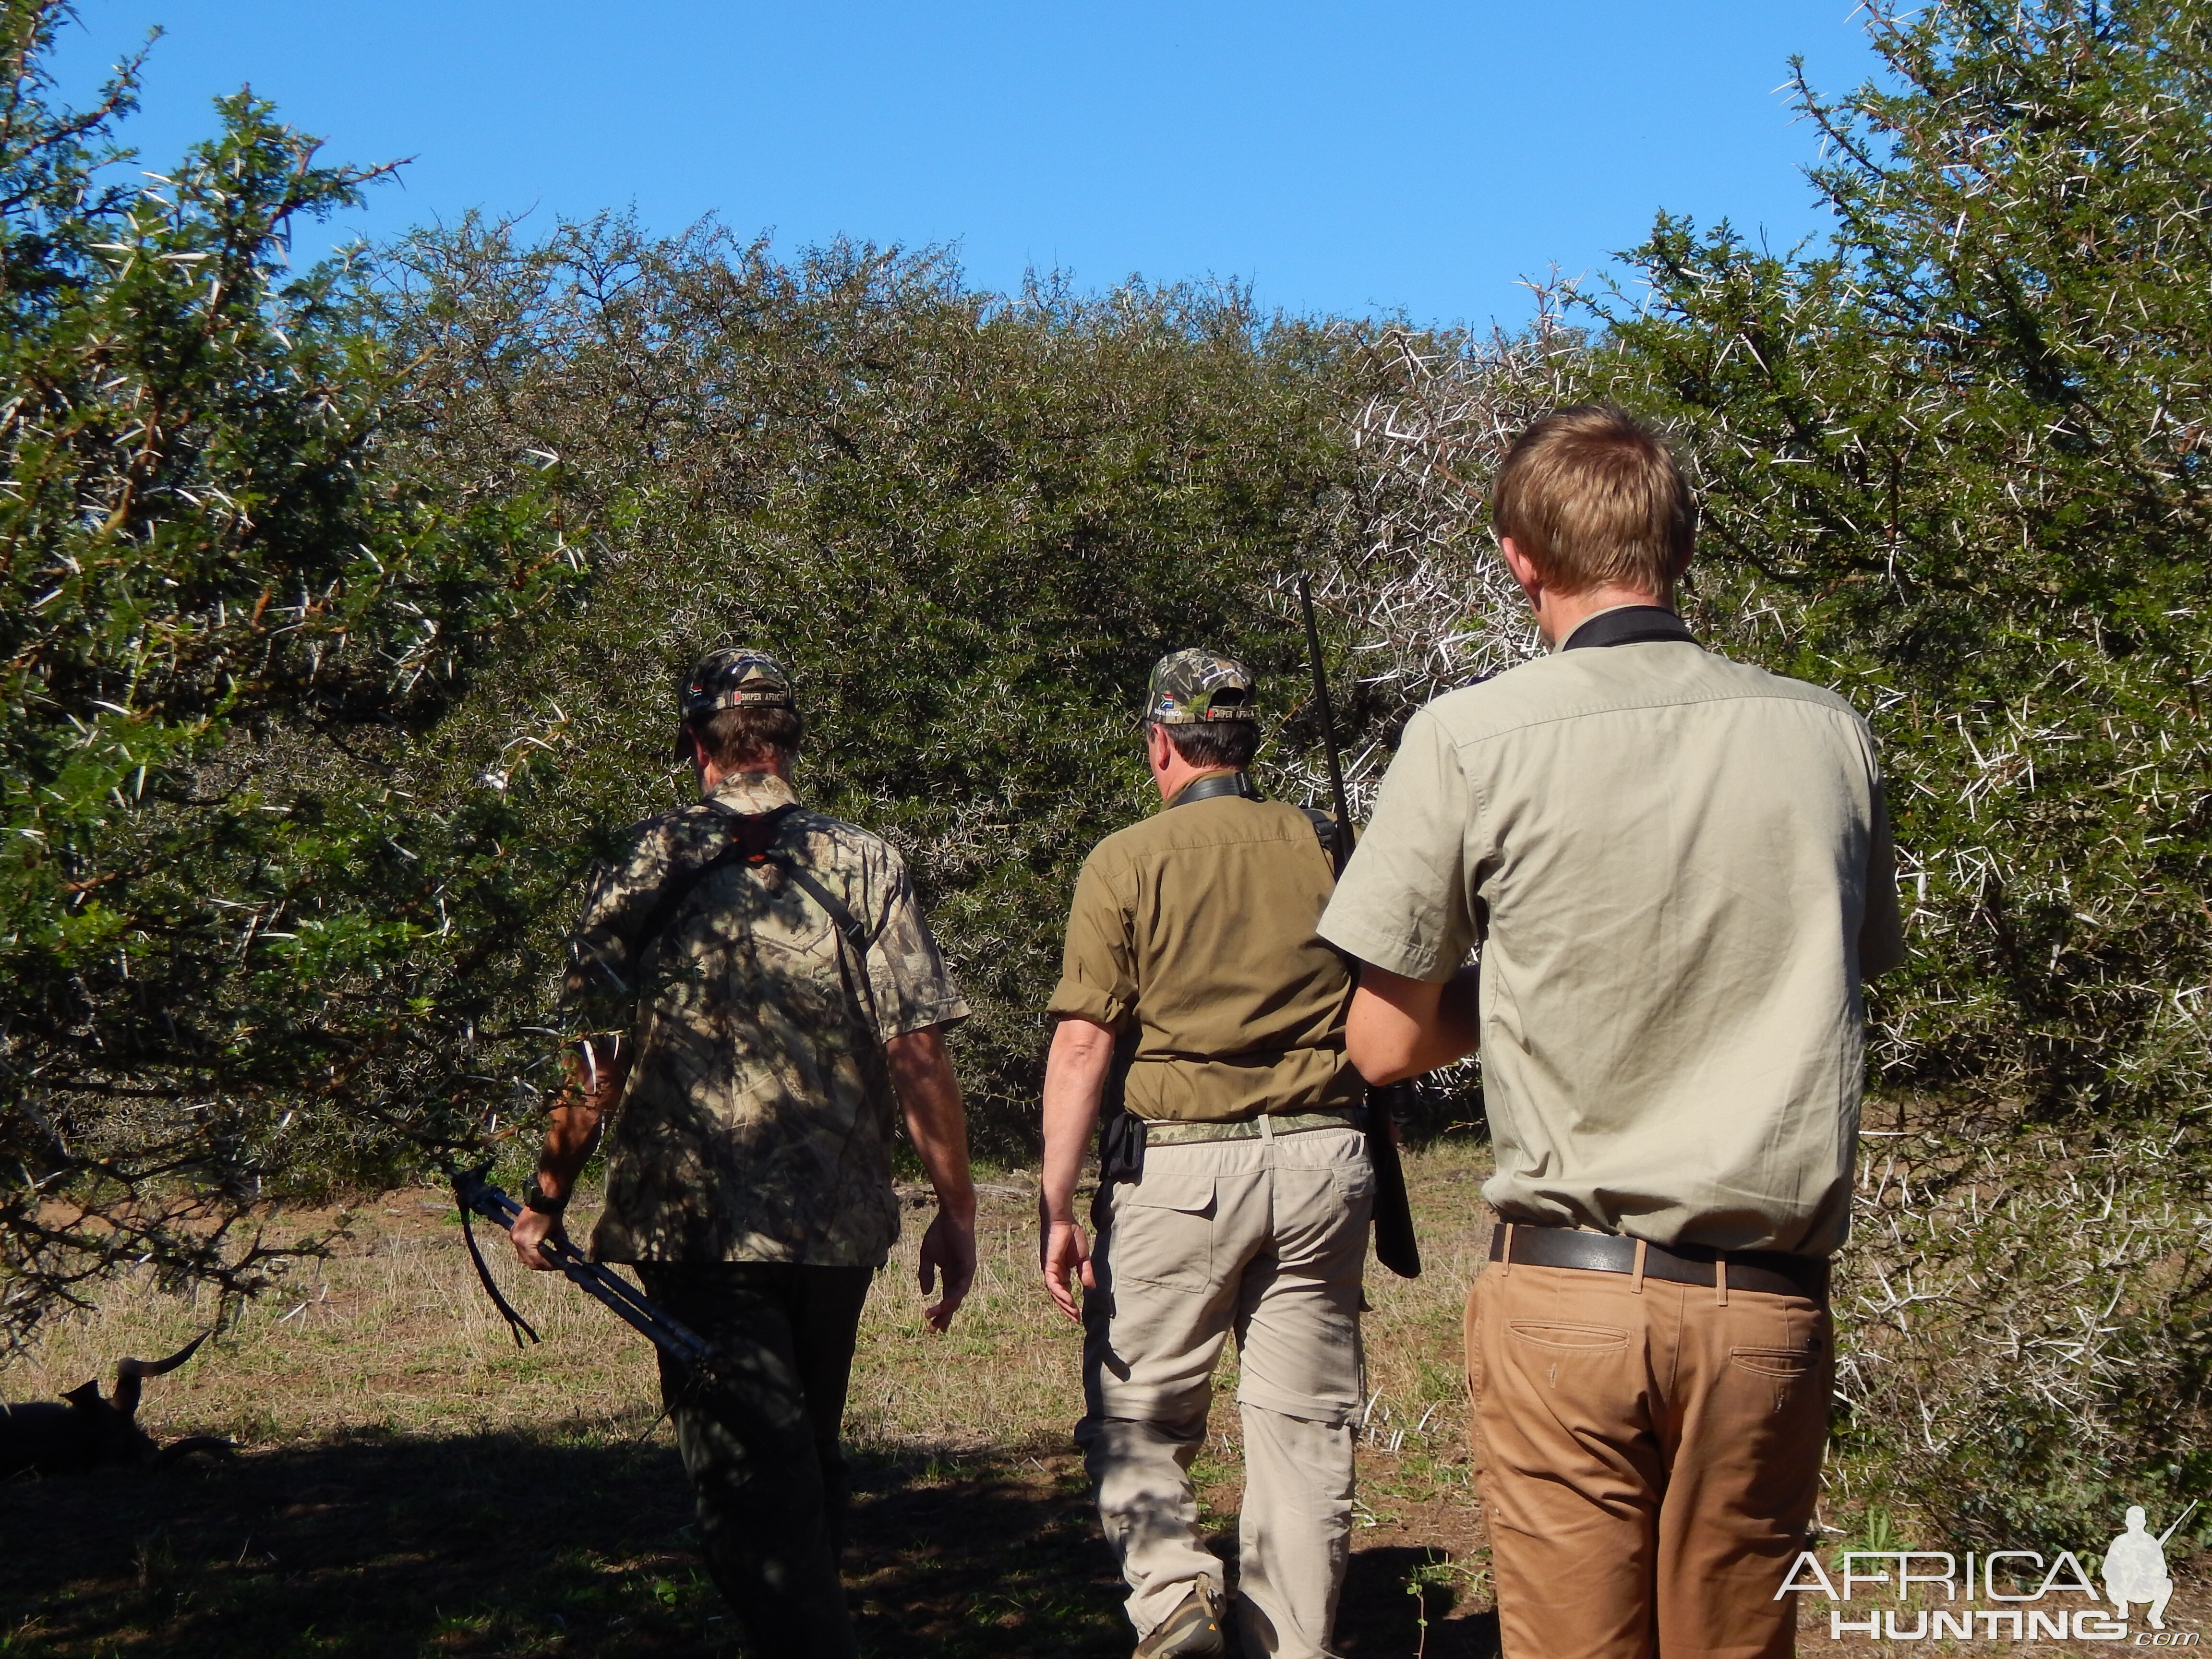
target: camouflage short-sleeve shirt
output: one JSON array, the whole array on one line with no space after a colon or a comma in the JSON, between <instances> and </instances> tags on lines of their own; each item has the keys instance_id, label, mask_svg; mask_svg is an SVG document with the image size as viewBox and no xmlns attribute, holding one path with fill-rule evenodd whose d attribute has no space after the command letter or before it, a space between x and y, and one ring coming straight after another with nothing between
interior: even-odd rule
<instances>
[{"instance_id":1,"label":"camouflage short-sleeve shirt","mask_svg":"<svg viewBox=\"0 0 2212 1659\"><path fill-rule=\"evenodd\" d=\"M880 1266L898 1231L889 1150L896 1108L883 1044L890 1037L963 1018L969 1012L924 923L902 860L888 844L847 823L800 808L787 784L768 774L743 774L724 781L714 798L726 808L757 817L785 808L762 861L735 861L696 876L733 843L733 820L705 801L647 822L633 832L626 853L596 875L572 947L566 1000L574 1032L627 1031L635 1043L631 1069L609 1128L606 1202L591 1243L595 1259L620 1261L778 1261L829 1266ZM862 948L786 867L793 863L845 907Z\"/></svg>"}]
</instances>

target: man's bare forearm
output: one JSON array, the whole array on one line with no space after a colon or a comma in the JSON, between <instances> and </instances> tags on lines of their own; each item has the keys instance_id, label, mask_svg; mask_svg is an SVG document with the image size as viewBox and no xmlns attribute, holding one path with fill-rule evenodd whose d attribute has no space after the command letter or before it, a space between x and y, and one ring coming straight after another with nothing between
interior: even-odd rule
<instances>
[{"instance_id":1,"label":"man's bare forearm","mask_svg":"<svg viewBox=\"0 0 2212 1659\"><path fill-rule=\"evenodd\" d=\"M975 1222L976 1199L969 1166L964 1109L941 1026L933 1025L887 1040L885 1050L895 1091L901 1103L908 1135L935 1190L939 1212L922 1238L917 1260L917 1284L927 1296L942 1278L944 1297L924 1312L931 1329L944 1331L971 1288L975 1271Z\"/></svg>"},{"instance_id":2,"label":"man's bare forearm","mask_svg":"<svg viewBox=\"0 0 2212 1659\"><path fill-rule=\"evenodd\" d=\"M1364 963L1346 1025L1346 1054L1366 1082L1378 1085L1398 1082L1453 1063L1477 1051L1480 1018L1476 970L1466 967L1442 983L1413 980Z\"/></svg>"},{"instance_id":3,"label":"man's bare forearm","mask_svg":"<svg viewBox=\"0 0 2212 1659\"><path fill-rule=\"evenodd\" d=\"M563 1203L573 1195L578 1177L599 1141L605 1114L618 1099L628 1070L627 1046L612 1038L589 1039L567 1060L567 1082L548 1113L548 1127L535 1177L539 1192ZM535 1271L553 1271L554 1265L539 1249L547 1240L563 1234L560 1212L524 1207L508 1231L521 1263Z\"/></svg>"},{"instance_id":4,"label":"man's bare forearm","mask_svg":"<svg viewBox=\"0 0 2212 1659\"><path fill-rule=\"evenodd\" d=\"M1115 1035L1110 1030L1089 1020L1066 1017L1057 1026L1048 1055L1042 1100L1043 1159L1041 1195L1048 1224L1073 1221L1074 1195L1113 1063Z\"/></svg>"},{"instance_id":5,"label":"man's bare forearm","mask_svg":"<svg viewBox=\"0 0 2212 1659\"><path fill-rule=\"evenodd\" d=\"M564 1200L572 1195L575 1183L597 1145L602 1127L603 1112L580 1099L573 1098L549 1111L547 1132L538 1167L538 1188L551 1199Z\"/></svg>"},{"instance_id":6,"label":"man's bare forearm","mask_svg":"<svg viewBox=\"0 0 2212 1659\"><path fill-rule=\"evenodd\" d=\"M885 1045L894 1085L911 1141L934 1190L940 1210L964 1219L973 1219L976 1199L970 1170L963 1104L940 1026L933 1025L890 1039Z\"/></svg>"},{"instance_id":7,"label":"man's bare forearm","mask_svg":"<svg viewBox=\"0 0 2212 1659\"><path fill-rule=\"evenodd\" d=\"M629 1045L616 1039L590 1038L566 1060L567 1083L548 1115L548 1127L538 1170L540 1189L551 1198L565 1199L571 1195L576 1181L598 1144L605 1115L619 1097L629 1067Z\"/></svg>"}]
</instances>

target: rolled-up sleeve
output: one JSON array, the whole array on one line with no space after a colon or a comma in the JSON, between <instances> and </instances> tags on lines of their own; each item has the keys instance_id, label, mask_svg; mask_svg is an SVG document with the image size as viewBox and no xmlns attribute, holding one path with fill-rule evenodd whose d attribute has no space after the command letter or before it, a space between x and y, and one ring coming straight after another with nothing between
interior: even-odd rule
<instances>
[{"instance_id":1,"label":"rolled-up sleeve","mask_svg":"<svg viewBox=\"0 0 2212 1659\"><path fill-rule=\"evenodd\" d=\"M882 921L868 951L867 966L879 1035L886 1041L929 1026L957 1023L971 1012L926 923L903 863L893 854L884 878L885 904Z\"/></svg>"},{"instance_id":2,"label":"rolled-up sleeve","mask_svg":"<svg viewBox=\"0 0 2212 1659\"><path fill-rule=\"evenodd\" d=\"M1078 880L1064 945L1062 975L1047 1008L1052 1018L1078 1017L1107 1028L1118 1028L1132 1012L1137 998L1132 915L1095 854L1085 864Z\"/></svg>"},{"instance_id":3,"label":"rolled-up sleeve","mask_svg":"<svg viewBox=\"0 0 2212 1659\"><path fill-rule=\"evenodd\" d=\"M1377 796L1376 810L1321 920L1321 936L1361 961L1412 979L1435 981L1450 977L1478 940L1468 850L1474 828L1474 803L1458 752L1439 723L1425 709L1411 720Z\"/></svg>"}]
</instances>

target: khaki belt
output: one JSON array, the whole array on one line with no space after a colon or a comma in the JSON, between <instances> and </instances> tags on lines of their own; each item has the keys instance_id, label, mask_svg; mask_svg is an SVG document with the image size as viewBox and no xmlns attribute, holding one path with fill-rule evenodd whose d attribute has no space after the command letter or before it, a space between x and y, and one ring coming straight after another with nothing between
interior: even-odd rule
<instances>
[{"instance_id":1,"label":"khaki belt","mask_svg":"<svg viewBox=\"0 0 2212 1659\"><path fill-rule=\"evenodd\" d=\"M1249 1119L1222 1121L1171 1120L1143 1120L1147 1146L1246 1139L1267 1139L1325 1129L1358 1128L1359 1118L1356 1109L1346 1108L1333 1111L1269 1115Z\"/></svg>"},{"instance_id":2,"label":"khaki belt","mask_svg":"<svg viewBox=\"0 0 2212 1659\"><path fill-rule=\"evenodd\" d=\"M1627 1274L1674 1283L1716 1286L1717 1267L1725 1269L1724 1289L1802 1296L1825 1302L1828 1290L1830 1263L1826 1259L1765 1251L1724 1251L1686 1244L1671 1249L1625 1237L1546 1224L1499 1223L1493 1230L1488 1259L1511 1265L1533 1265Z\"/></svg>"}]
</instances>

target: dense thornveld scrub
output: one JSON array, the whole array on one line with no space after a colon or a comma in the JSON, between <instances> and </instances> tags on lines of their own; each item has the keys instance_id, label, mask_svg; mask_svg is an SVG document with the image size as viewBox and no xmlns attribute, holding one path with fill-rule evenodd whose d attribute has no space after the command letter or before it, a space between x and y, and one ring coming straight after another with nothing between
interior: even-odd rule
<instances>
[{"instance_id":1,"label":"dense thornveld scrub","mask_svg":"<svg viewBox=\"0 0 2212 1659\"><path fill-rule=\"evenodd\" d=\"M669 755L673 684L701 649L750 639L789 657L812 722L801 788L902 847L978 1010L957 1050L986 1146L1027 1146L1063 906L1088 845L1149 807L1133 725L1145 669L1161 651L1203 641L1250 657L1281 720L1261 762L1267 787L1310 802L1325 791L1287 583L1313 574L1357 795L1370 788L1413 707L1534 648L1484 530L1487 480L1514 433L1556 403L1610 395L1667 419L1698 475L1707 516L1692 617L1723 649L1838 688L1872 714L1888 755L1916 952L1874 999L1878 1081L1860 1226L1843 1279L1847 1413L1837 1509L1905 1506L1965 1544L2087 1540L2125 1500L2170 1512L2212 1482L2204 1390L2208 778L2202 711L2208 356L2212 356L2212 5L1948 4L1871 24L1889 76L1836 103L1799 93L1830 144L1831 243L1783 254L1668 218L1634 257L1650 288L1565 301L1513 339L1258 315L1234 290L975 293L944 255L843 245L786 258L709 227L661 240L609 220L525 239L481 222L419 235L353 267L289 277L276 257L282 225L357 188L248 101L224 106L224 137L151 189L105 185L99 147L130 100L129 74L86 118L52 112L36 69L53 10L15 6L14 118L0 153L7 333L8 971L0 1043L10 1322L126 1255L249 1285L253 1262L204 1231L252 1200L384 1182L487 1138L528 1137L550 1074L557 950L586 867L628 824L689 789ZM1440 1121L1475 1112L1468 1077L1435 1091Z\"/></svg>"},{"instance_id":2,"label":"dense thornveld scrub","mask_svg":"<svg viewBox=\"0 0 2212 1659\"><path fill-rule=\"evenodd\" d=\"M286 270L292 229L352 199L371 173L319 164L314 148L244 94L218 104L219 134L161 177L125 170L110 133L132 104L135 64L77 114L52 105L42 64L64 9L49 0L12 0L0 9L0 1333L10 1338L119 1261L251 1289L272 1252L234 1226L259 1194L343 1178L351 1122L440 1097L469 1070L463 1036L478 1006L480 927L501 908L497 812L424 817L369 750L383 733L431 730L487 638L538 603L558 552L525 489L472 504L394 466L382 434L389 363L350 314L344 267Z\"/></svg>"},{"instance_id":3,"label":"dense thornveld scrub","mask_svg":"<svg viewBox=\"0 0 2212 1659\"><path fill-rule=\"evenodd\" d=\"M312 149L240 102L224 108L233 135L154 189L68 199L85 223L77 303L27 339L46 348L94 309L116 331L74 407L133 410L80 441L69 514L38 521L41 564L19 559L21 617L102 636L112 654L71 680L48 645L15 716L76 769L70 846L46 823L22 836L21 995L47 998L12 1023L11 1308L25 1325L79 1277L141 1253L247 1286L252 1267L206 1231L252 1203L375 1185L519 1127L550 1078L559 944L591 859L690 787L669 757L673 685L700 650L749 637L792 659L813 726L803 787L904 848L978 1010L959 1042L980 1140L1010 1151L1027 1145L1060 926L1077 861L1095 838L1149 809L1133 722L1146 669L1163 651L1205 641L1252 658L1283 716L1264 771L1310 799L1319 775L1288 577L1316 572L1340 674L1360 617L1346 562L1377 578L1412 568L1404 489L1368 459L1349 410L1393 398L1453 348L1394 331L1259 318L1237 293L1132 288L1094 301L1043 287L1010 301L969 291L942 255L836 246L784 261L711 228L653 240L617 222L566 227L532 245L474 222L288 284L276 264L282 228L363 181L312 167ZM27 11L21 100L40 110L37 58L52 13ZM1407 700L1347 695L1354 723L1382 731ZM44 591L29 573L82 568L108 584ZM117 485L103 471L159 463L158 488ZM181 388L151 382L173 358L193 368ZM89 131L127 110L127 80Z\"/></svg>"},{"instance_id":4,"label":"dense thornveld scrub","mask_svg":"<svg viewBox=\"0 0 2212 1659\"><path fill-rule=\"evenodd\" d=\"M977 1012L958 1042L981 1141L1009 1151L1029 1144L1060 928L1078 862L1096 838L1150 809L1134 726L1146 672L1164 651L1202 642L1248 655L1263 672L1279 726L1262 772L1309 799L1319 775L1288 577L1314 568L1339 648L1365 621L1348 572L1410 567L1410 554L1370 527L1380 508L1344 410L1404 379L1404 337L1255 316L1238 293L1132 288L1092 301L1042 286L1011 301L971 292L941 255L833 246L786 263L709 227L664 241L608 222L570 227L533 246L480 223L411 240L390 267L389 328L411 359L424 465L462 480L538 456L565 508L598 526L588 592L520 656L485 674L460 721L477 739L422 754L425 789L482 790L486 775L447 762L528 733L490 776L532 821L547 927L566 925L580 860L691 787L671 757L672 689L690 660L712 645L747 639L783 652L798 677L811 730L800 787L814 800L886 835L903 850Z\"/></svg>"},{"instance_id":5,"label":"dense thornveld scrub","mask_svg":"<svg viewBox=\"0 0 2212 1659\"><path fill-rule=\"evenodd\" d=\"M1871 28L1889 75L1836 103L1797 87L1830 158L1813 176L1836 215L1830 244L1785 255L1668 218L1633 256L1650 292L1595 306L1610 337L1591 381L1676 421L1700 464L1706 514L1698 604L1708 629L1770 665L1837 686L1872 714L1885 746L1911 915L1912 961L1875 997L1875 1067L1899 1107L1879 1109L1852 1274L1848 1482L1857 1497L1913 1503L1983 1537L2087 1535L2130 1500L2172 1514L2212 1480L2207 1406L2206 1008L2212 949L2212 757L2202 701L2212 645L2207 592L2212 398L2212 6L2081 0L1996 5L1948 0L1907 15L1877 10Z\"/></svg>"}]
</instances>

